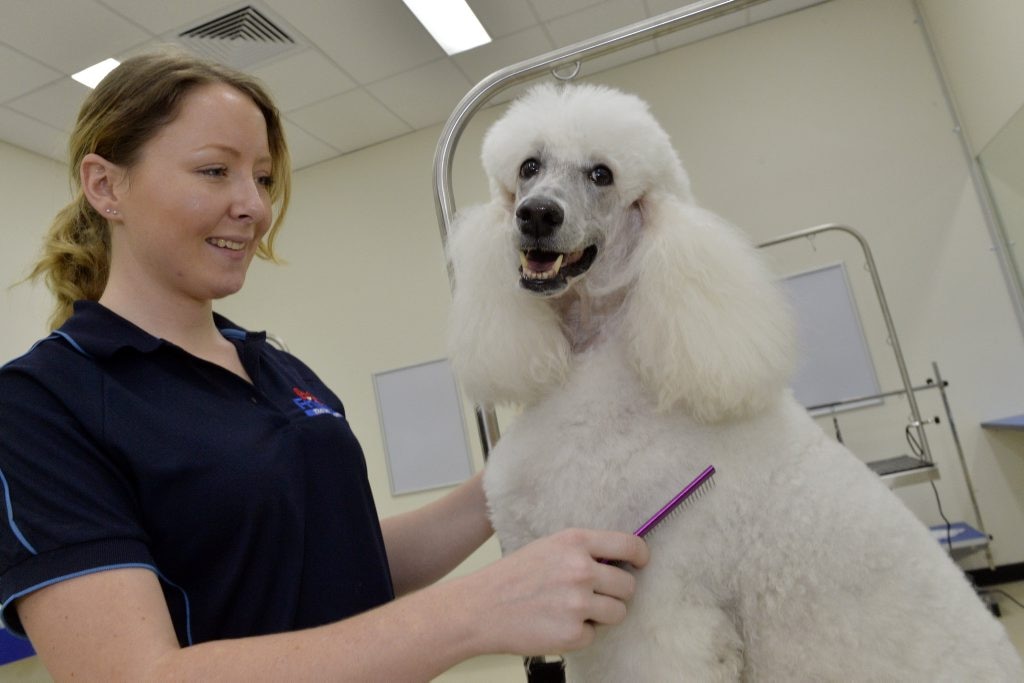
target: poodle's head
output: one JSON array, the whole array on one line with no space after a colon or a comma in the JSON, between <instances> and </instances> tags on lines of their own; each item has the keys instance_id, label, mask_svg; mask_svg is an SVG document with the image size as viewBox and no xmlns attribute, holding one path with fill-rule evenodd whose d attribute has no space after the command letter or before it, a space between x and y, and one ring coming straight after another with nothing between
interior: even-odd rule
<instances>
[{"instance_id":1,"label":"poodle's head","mask_svg":"<svg viewBox=\"0 0 1024 683\"><path fill-rule=\"evenodd\" d=\"M625 255L636 241L643 197L651 192L661 191L680 197L690 198L689 180L665 133L650 113L645 102L632 95L595 85L557 87L548 83L536 87L511 105L505 116L486 133L481 158L491 186L492 197L503 205L513 219L509 239L519 255L521 287L540 296L558 296L595 266L608 265L600 277L592 274L589 285L607 285L622 279ZM605 258L604 250L614 254Z\"/></svg>"},{"instance_id":2,"label":"poodle's head","mask_svg":"<svg viewBox=\"0 0 1024 683\"><path fill-rule=\"evenodd\" d=\"M686 174L666 134L640 99L613 89L590 85L541 85L530 90L493 125L484 139L482 159L491 187L491 202L462 212L453 227L448 249L456 279L449 337L451 358L466 390L479 402L532 403L562 383L578 350L614 338L662 410L681 408L707 422L761 410L784 387L791 366L789 314L761 258L737 229L695 205Z\"/></svg>"}]
</instances>

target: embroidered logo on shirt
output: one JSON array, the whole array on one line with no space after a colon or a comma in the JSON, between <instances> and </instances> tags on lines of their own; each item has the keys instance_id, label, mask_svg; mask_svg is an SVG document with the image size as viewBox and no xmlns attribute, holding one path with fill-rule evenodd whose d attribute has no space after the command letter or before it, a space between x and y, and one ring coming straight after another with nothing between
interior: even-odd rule
<instances>
[{"instance_id":1,"label":"embroidered logo on shirt","mask_svg":"<svg viewBox=\"0 0 1024 683\"><path fill-rule=\"evenodd\" d=\"M293 399L294 403L308 416L329 415L340 418L342 415L335 411L308 392L293 386L293 391L297 397Z\"/></svg>"}]
</instances>

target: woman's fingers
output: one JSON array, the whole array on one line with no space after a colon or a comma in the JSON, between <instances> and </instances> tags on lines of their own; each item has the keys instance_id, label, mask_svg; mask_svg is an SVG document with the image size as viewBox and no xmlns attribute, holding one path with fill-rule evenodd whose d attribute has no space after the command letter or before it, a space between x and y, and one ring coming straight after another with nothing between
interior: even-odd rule
<instances>
[{"instance_id":1,"label":"woman's fingers","mask_svg":"<svg viewBox=\"0 0 1024 683\"><path fill-rule=\"evenodd\" d=\"M573 529L561 533L570 534L581 534L581 540L593 558L613 562L620 562L627 563L637 568L641 568L646 565L649 560L649 550L647 544L641 539L631 534L621 532L586 530Z\"/></svg>"},{"instance_id":2,"label":"woman's fingers","mask_svg":"<svg viewBox=\"0 0 1024 683\"><path fill-rule=\"evenodd\" d=\"M593 590L596 594L603 595L625 601L631 599L635 591L636 579L632 574L617 566L599 563L594 569L594 585Z\"/></svg>"}]
</instances>

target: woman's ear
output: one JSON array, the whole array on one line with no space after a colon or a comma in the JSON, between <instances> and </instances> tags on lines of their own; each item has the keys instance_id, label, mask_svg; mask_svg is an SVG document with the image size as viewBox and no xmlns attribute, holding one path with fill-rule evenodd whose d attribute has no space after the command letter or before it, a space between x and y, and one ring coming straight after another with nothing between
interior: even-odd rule
<instances>
[{"instance_id":1,"label":"woman's ear","mask_svg":"<svg viewBox=\"0 0 1024 683\"><path fill-rule=\"evenodd\" d=\"M119 215L119 201L121 193L121 182L124 176L124 170L119 166L94 153L90 153L83 158L79 169L81 185L84 195L94 209L101 215L109 219Z\"/></svg>"}]
</instances>

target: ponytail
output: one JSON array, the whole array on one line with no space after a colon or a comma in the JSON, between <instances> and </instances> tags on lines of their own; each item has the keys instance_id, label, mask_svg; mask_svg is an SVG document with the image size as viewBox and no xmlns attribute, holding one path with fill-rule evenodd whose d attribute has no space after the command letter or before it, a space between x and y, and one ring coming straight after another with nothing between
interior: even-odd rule
<instances>
[{"instance_id":1,"label":"ponytail","mask_svg":"<svg viewBox=\"0 0 1024 683\"><path fill-rule=\"evenodd\" d=\"M105 288L109 271L110 255L110 242L109 223L94 210L80 189L74 200L57 214L45 238L41 257L30 274L29 279L43 278L46 284L56 298L56 306L49 320L50 329L57 329L72 315L74 302L82 299L97 301Z\"/></svg>"}]
</instances>

